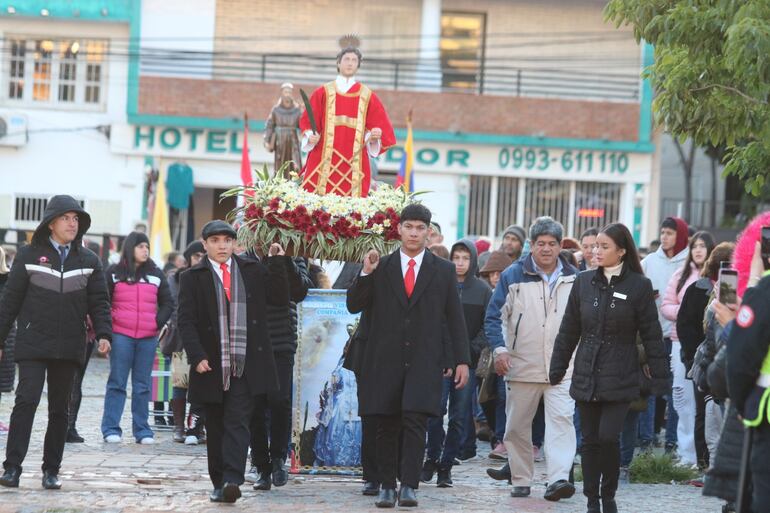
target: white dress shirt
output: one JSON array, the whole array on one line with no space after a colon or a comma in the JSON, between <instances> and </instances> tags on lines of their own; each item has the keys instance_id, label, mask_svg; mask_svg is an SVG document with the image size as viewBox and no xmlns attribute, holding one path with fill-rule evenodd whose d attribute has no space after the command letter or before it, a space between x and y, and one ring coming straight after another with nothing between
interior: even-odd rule
<instances>
[{"instance_id":1,"label":"white dress shirt","mask_svg":"<svg viewBox=\"0 0 770 513\"><path fill-rule=\"evenodd\" d=\"M209 260L214 270L222 283L223 283L223 274L222 270L220 266L221 264L215 261L208 257L206 257L210 259ZM225 263L230 274L232 275L231 271L232 257L225 262Z\"/></svg>"},{"instance_id":2,"label":"white dress shirt","mask_svg":"<svg viewBox=\"0 0 770 513\"><path fill-rule=\"evenodd\" d=\"M419 254L414 257L410 257L403 252L403 250L399 251L402 274L404 278L409 267L409 260L413 258L415 262L414 270L415 276L415 283L425 254L424 248ZM359 276L366 276L369 275L362 270Z\"/></svg>"},{"instance_id":3,"label":"white dress shirt","mask_svg":"<svg viewBox=\"0 0 770 513\"><path fill-rule=\"evenodd\" d=\"M341 75L338 75L335 81L338 92L345 94L357 83L354 77L345 77ZM369 154L372 158L376 158L379 154L381 150L381 140L372 141L370 142L371 133L368 129L365 133L364 141L367 145L367 149ZM316 145L309 142L309 136L313 134L312 130L306 130L303 134L303 138L301 144L301 150L306 153L311 151ZM320 113L314 113L317 120Z\"/></svg>"},{"instance_id":4,"label":"white dress shirt","mask_svg":"<svg viewBox=\"0 0 770 513\"><path fill-rule=\"evenodd\" d=\"M424 248L418 255L414 257L410 257L403 252L403 250L399 251L401 263L402 275L404 278L409 267L408 263L411 258L415 261L414 271L415 277L415 283L424 257L425 252Z\"/></svg>"}]
</instances>

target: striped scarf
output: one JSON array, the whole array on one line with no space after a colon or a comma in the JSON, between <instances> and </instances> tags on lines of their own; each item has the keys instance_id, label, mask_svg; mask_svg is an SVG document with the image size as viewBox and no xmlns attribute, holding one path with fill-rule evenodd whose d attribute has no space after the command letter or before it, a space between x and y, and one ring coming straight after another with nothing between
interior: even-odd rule
<instances>
[{"instance_id":1,"label":"striped scarf","mask_svg":"<svg viewBox=\"0 0 770 513\"><path fill-rule=\"evenodd\" d=\"M245 286L236 261L232 257L230 266L231 282L231 299L228 303L223 284L217 273L209 260L212 273L216 294L218 310L218 323L220 339L222 374L223 378L223 391L229 390L231 377L242 377L245 368L247 345L247 314Z\"/></svg>"}]
</instances>

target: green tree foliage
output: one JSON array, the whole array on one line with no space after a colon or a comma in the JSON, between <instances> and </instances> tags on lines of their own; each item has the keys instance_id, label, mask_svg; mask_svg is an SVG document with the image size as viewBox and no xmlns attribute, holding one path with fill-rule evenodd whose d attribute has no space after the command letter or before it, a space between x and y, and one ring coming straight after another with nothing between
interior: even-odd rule
<instances>
[{"instance_id":1,"label":"green tree foliage","mask_svg":"<svg viewBox=\"0 0 770 513\"><path fill-rule=\"evenodd\" d=\"M770 0L610 0L605 9L605 17L617 25L630 24L638 41L644 40L655 46L655 63L643 72L650 78L656 94L653 105L656 120L682 142L691 136L699 146L726 146L725 173L738 176L749 192L758 196L770 181L770 50Z\"/></svg>"}]
</instances>

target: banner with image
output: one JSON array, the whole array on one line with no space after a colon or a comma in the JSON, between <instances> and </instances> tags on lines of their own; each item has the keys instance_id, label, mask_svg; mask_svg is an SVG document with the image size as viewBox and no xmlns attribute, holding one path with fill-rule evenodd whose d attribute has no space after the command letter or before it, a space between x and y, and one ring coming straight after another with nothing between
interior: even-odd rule
<instances>
[{"instance_id":1,"label":"banner with image","mask_svg":"<svg viewBox=\"0 0 770 513\"><path fill-rule=\"evenodd\" d=\"M348 312L346 305L346 290L322 290L312 289L302 303L298 304L299 322L298 336L299 342L296 356L294 386L293 431L295 451L292 468L293 472L333 473L346 470L350 471L360 466L361 422L358 413L357 387L354 373L342 367L345 346L356 323L358 316Z\"/></svg>"}]
</instances>

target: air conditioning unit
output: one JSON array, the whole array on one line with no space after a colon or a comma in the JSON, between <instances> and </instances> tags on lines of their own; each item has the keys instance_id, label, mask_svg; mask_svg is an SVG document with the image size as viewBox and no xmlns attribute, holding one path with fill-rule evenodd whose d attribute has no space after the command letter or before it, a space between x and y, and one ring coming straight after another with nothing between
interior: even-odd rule
<instances>
[{"instance_id":1,"label":"air conditioning unit","mask_svg":"<svg viewBox=\"0 0 770 513\"><path fill-rule=\"evenodd\" d=\"M26 145L28 138L27 130L28 126L27 117L23 114L7 111L0 111L0 146L7 146L18 147Z\"/></svg>"}]
</instances>

